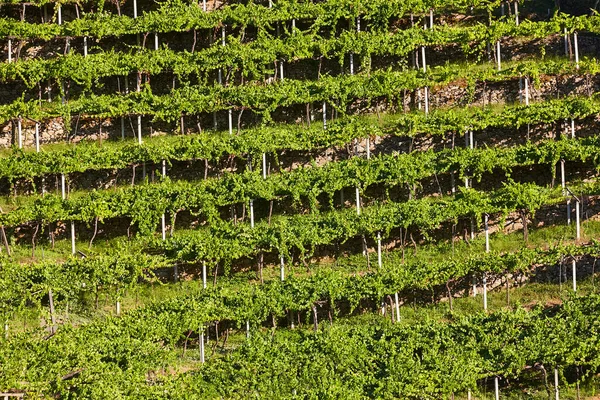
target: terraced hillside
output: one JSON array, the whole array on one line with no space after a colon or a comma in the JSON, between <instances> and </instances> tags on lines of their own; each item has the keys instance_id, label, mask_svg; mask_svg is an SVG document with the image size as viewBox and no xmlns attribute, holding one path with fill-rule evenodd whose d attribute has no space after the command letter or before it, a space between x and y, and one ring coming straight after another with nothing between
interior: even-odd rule
<instances>
[{"instance_id":1,"label":"terraced hillside","mask_svg":"<svg viewBox=\"0 0 600 400\"><path fill-rule=\"evenodd\" d=\"M428 398L593 398L600 388L600 297L596 289L596 264L600 254L600 135L600 19L597 1L539 0L258 0L254 1L118 0L0 0L0 230L0 314L5 330L0 340L0 396L31 398L275 398Z\"/></svg>"}]
</instances>

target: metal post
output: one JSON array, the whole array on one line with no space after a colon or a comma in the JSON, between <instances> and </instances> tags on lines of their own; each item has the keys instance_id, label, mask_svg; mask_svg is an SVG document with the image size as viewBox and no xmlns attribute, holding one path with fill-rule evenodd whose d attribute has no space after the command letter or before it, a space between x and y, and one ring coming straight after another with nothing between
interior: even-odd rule
<instances>
[{"instance_id":1,"label":"metal post","mask_svg":"<svg viewBox=\"0 0 600 400\"><path fill-rule=\"evenodd\" d=\"M400 320L400 315L399 302L399 298L398 293L397 291L394 295L395 304L396 316L396 322L397 324Z\"/></svg>"},{"instance_id":2,"label":"metal post","mask_svg":"<svg viewBox=\"0 0 600 400\"><path fill-rule=\"evenodd\" d=\"M138 144L142 144L142 138L141 119L141 115L138 115L137 118L137 132Z\"/></svg>"},{"instance_id":3,"label":"metal post","mask_svg":"<svg viewBox=\"0 0 600 400\"><path fill-rule=\"evenodd\" d=\"M496 376L494 381L495 393L495 400L499 400L499 384L498 377Z\"/></svg>"},{"instance_id":4,"label":"metal post","mask_svg":"<svg viewBox=\"0 0 600 400\"><path fill-rule=\"evenodd\" d=\"M254 228L254 213L253 200L251 200L249 201L250 215L250 219L251 227Z\"/></svg>"},{"instance_id":5,"label":"metal post","mask_svg":"<svg viewBox=\"0 0 600 400\"><path fill-rule=\"evenodd\" d=\"M285 268L284 259L283 255L280 255L280 278L282 282L284 281L285 277Z\"/></svg>"},{"instance_id":6,"label":"metal post","mask_svg":"<svg viewBox=\"0 0 600 400\"><path fill-rule=\"evenodd\" d=\"M11 63L12 61L12 40L10 39L8 39L8 63Z\"/></svg>"},{"instance_id":7,"label":"metal post","mask_svg":"<svg viewBox=\"0 0 600 400\"><path fill-rule=\"evenodd\" d=\"M516 1L514 2L515 18L515 22L518 27L519 24L519 19L518 2Z\"/></svg>"},{"instance_id":8,"label":"metal post","mask_svg":"<svg viewBox=\"0 0 600 400\"><path fill-rule=\"evenodd\" d=\"M555 395L555 400L559 400L559 373L557 368L555 368L554 371L554 377Z\"/></svg>"},{"instance_id":9,"label":"metal post","mask_svg":"<svg viewBox=\"0 0 600 400\"><path fill-rule=\"evenodd\" d=\"M576 267L576 261L573 257L572 262L572 281L573 291L576 292L577 290L577 286Z\"/></svg>"},{"instance_id":10,"label":"metal post","mask_svg":"<svg viewBox=\"0 0 600 400\"><path fill-rule=\"evenodd\" d=\"M134 18L137 18L138 15L137 10L137 0L133 0L133 10Z\"/></svg>"},{"instance_id":11,"label":"metal post","mask_svg":"<svg viewBox=\"0 0 600 400\"><path fill-rule=\"evenodd\" d=\"M324 100L322 106L323 124L323 129L326 130L327 128L327 122L326 107L326 103Z\"/></svg>"},{"instance_id":12,"label":"metal post","mask_svg":"<svg viewBox=\"0 0 600 400\"><path fill-rule=\"evenodd\" d=\"M566 185L565 180L565 161L563 158L560 162L561 170L561 186L563 190L563 195L566 195L566 191L565 189Z\"/></svg>"},{"instance_id":13,"label":"metal post","mask_svg":"<svg viewBox=\"0 0 600 400\"><path fill-rule=\"evenodd\" d=\"M529 78L527 77L524 78L525 92L525 105L528 106L529 106Z\"/></svg>"},{"instance_id":14,"label":"metal post","mask_svg":"<svg viewBox=\"0 0 600 400\"><path fill-rule=\"evenodd\" d=\"M76 253L75 238L75 226L74 221L71 221L71 241L72 253L73 255Z\"/></svg>"},{"instance_id":15,"label":"metal post","mask_svg":"<svg viewBox=\"0 0 600 400\"><path fill-rule=\"evenodd\" d=\"M17 121L18 140L18 148L23 148L22 128L22 121L20 116Z\"/></svg>"},{"instance_id":16,"label":"metal post","mask_svg":"<svg viewBox=\"0 0 600 400\"><path fill-rule=\"evenodd\" d=\"M576 31L573 35L574 37L575 58L576 65L576 69L579 69L579 59L578 40L578 35Z\"/></svg>"},{"instance_id":17,"label":"metal post","mask_svg":"<svg viewBox=\"0 0 600 400\"><path fill-rule=\"evenodd\" d=\"M498 40L496 44L496 46L497 52L496 50L497 56L497 68L499 72L501 69L501 57L500 44L500 40Z\"/></svg>"},{"instance_id":18,"label":"metal post","mask_svg":"<svg viewBox=\"0 0 600 400\"><path fill-rule=\"evenodd\" d=\"M267 178L267 174L266 157L266 153L263 153L262 156L262 163L263 175L263 179L265 179Z\"/></svg>"},{"instance_id":19,"label":"metal post","mask_svg":"<svg viewBox=\"0 0 600 400\"><path fill-rule=\"evenodd\" d=\"M581 237L580 232L580 203L579 199L576 199L576 239L579 240L580 240Z\"/></svg>"},{"instance_id":20,"label":"metal post","mask_svg":"<svg viewBox=\"0 0 600 400\"><path fill-rule=\"evenodd\" d=\"M39 128L39 123L36 123L35 126L35 142L36 152L40 152L40 147Z\"/></svg>"},{"instance_id":21,"label":"metal post","mask_svg":"<svg viewBox=\"0 0 600 400\"><path fill-rule=\"evenodd\" d=\"M486 253L489 253L490 252L489 233L488 218L489 218L487 214L485 214L484 217L485 238L485 249Z\"/></svg>"},{"instance_id":22,"label":"metal post","mask_svg":"<svg viewBox=\"0 0 600 400\"><path fill-rule=\"evenodd\" d=\"M87 36L84 36L83 41L84 48L83 49L84 53L84 57L87 57L88 53L88 47L87 40Z\"/></svg>"},{"instance_id":23,"label":"metal post","mask_svg":"<svg viewBox=\"0 0 600 400\"><path fill-rule=\"evenodd\" d=\"M575 139L575 124L574 119L571 119L571 138Z\"/></svg>"},{"instance_id":24,"label":"metal post","mask_svg":"<svg viewBox=\"0 0 600 400\"><path fill-rule=\"evenodd\" d=\"M62 200L65 200L66 198L66 193L65 174L61 174L61 192Z\"/></svg>"},{"instance_id":25,"label":"metal post","mask_svg":"<svg viewBox=\"0 0 600 400\"><path fill-rule=\"evenodd\" d=\"M382 251L381 240L381 236L379 232L378 232L377 236L378 252L378 265L380 269L382 266Z\"/></svg>"},{"instance_id":26,"label":"metal post","mask_svg":"<svg viewBox=\"0 0 600 400\"><path fill-rule=\"evenodd\" d=\"M356 207L357 215L360 215L360 193L358 185L355 189Z\"/></svg>"},{"instance_id":27,"label":"metal post","mask_svg":"<svg viewBox=\"0 0 600 400\"><path fill-rule=\"evenodd\" d=\"M250 325L248 319L246 322L246 338L249 338L250 336Z\"/></svg>"},{"instance_id":28,"label":"metal post","mask_svg":"<svg viewBox=\"0 0 600 400\"><path fill-rule=\"evenodd\" d=\"M60 4L58 4L57 7L58 7L57 11L58 21L58 25L62 25L62 9Z\"/></svg>"},{"instance_id":29,"label":"metal post","mask_svg":"<svg viewBox=\"0 0 600 400\"><path fill-rule=\"evenodd\" d=\"M206 289L207 287L207 272L206 263L207 262L203 261L202 266L202 273L203 289Z\"/></svg>"},{"instance_id":30,"label":"metal post","mask_svg":"<svg viewBox=\"0 0 600 400\"><path fill-rule=\"evenodd\" d=\"M205 358L204 339L204 332L202 328L200 328L200 333L201 331L199 338L199 343L200 357L200 361L201 363L205 363Z\"/></svg>"},{"instance_id":31,"label":"metal post","mask_svg":"<svg viewBox=\"0 0 600 400\"><path fill-rule=\"evenodd\" d=\"M233 133L233 127L232 114L233 110L231 109L229 109L228 112L228 116L229 134L232 135Z\"/></svg>"}]
</instances>

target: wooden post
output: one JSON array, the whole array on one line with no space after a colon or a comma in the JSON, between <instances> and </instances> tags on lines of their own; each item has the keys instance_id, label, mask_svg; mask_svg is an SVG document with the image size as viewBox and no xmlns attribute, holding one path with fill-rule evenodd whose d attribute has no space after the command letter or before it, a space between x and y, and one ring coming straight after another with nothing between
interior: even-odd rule
<instances>
[{"instance_id":1,"label":"wooden post","mask_svg":"<svg viewBox=\"0 0 600 400\"><path fill-rule=\"evenodd\" d=\"M280 255L280 278L282 282L285 280L285 268L284 259L283 255Z\"/></svg>"},{"instance_id":2,"label":"wooden post","mask_svg":"<svg viewBox=\"0 0 600 400\"><path fill-rule=\"evenodd\" d=\"M116 314L118 317L121 313L121 305L120 301L117 300L116 303Z\"/></svg>"},{"instance_id":3,"label":"wooden post","mask_svg":"<svg viewBox=\"0 0 600 400\"><path fill-rule=\"evenodd\" d=\"M207 287L207 272L206 263L204 260L202 263L202 273L203 289L206 289Z\"/></svg>"},{"instance_id":4,"label":"wooden post","mask_svg":"<svg viewBox=\"0 0 600 400\"><path fill-rule=\"evenodd\" d=\"M377 236L377 240L378 250L377 248L378 254L378 267L381 268L382 268L382 254L381 237L380 232L378 232Z\"/></svg>"},{"instance_id":5,"label":"wooden post","mask_svg":"<svg viewBox=\"0 0 600 400\"><path fill-rule=\"evenodd\" d=\"M577 32L574 32L573 37L574 35L574 45L575 55L576 69L579 69L579 57L578 40L578 36Z\"/></svg>"},{"instance_id":6,"label":"wooden post","mask_svg":"<svg viewBox=\"0 0 600 400\"><path fill-rule=\"evenodd\" d=\"M40 146L39 127L39 123L36 122L35 127L35 142L36 152L40 153Z\"/></svg>"}]
</instances>

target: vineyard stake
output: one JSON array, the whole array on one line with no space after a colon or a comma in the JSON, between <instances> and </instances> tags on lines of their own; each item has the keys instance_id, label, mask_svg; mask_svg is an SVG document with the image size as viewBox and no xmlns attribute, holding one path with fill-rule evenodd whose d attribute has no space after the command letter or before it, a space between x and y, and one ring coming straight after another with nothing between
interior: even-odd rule
<instances>
[{"instance_id":1,"label":"vineyard stake","mask_svg":"<svg viewBox=\"0 0 600 400\"><path fill-rule=\"evenodd\" d=\"M576 198L576 203L575 201L576 209L576 239L579 240L580 240L581 236L580 227L580 202L578 198Z\"/></svg>"},{"instance_id":2,"label":"vineyard stake","mask_svg":"<svg viewBox=\"0 0 600 400\"><path fill-rule=\"evenodd\" d=\"M202 328L200 328L199 341L200 361L202 364L205 363L205 358L204 339L204 333Z\"/></svg>"},{"instance_id":3,"label":"vineyard stake","mask_svg":"<svg viewBox=\"0 0 600 400\"><path fill-rule=\"evenodd\" d=\"M17 121L18 140L18 147L19 149L23 148L22 128L22 121L20 115Z\"/></svg>"},{"instance_id":4,"label":"vineyard stake","mask_svg":"<svg viewBox=\"0 0 600 400\"><path fill-rule=\"evenodd\" d=\"M497 375L494 380L495 398L495 400L499 400L499 383Z\"/></svg>"},{"instance_id":5,"label":"vineyard stake","mask_svg":"<svg viewBox=\"0 0 600 400\"><path fill-rule=\"evenodd\" d=\"M564 42L565 52L565 56L567 56L569 55L568 48L568 36L567 29L565 26L564 31Z\"/></svg>"},{"instance_id":6,"label":"vineyard stake","mask_svg":"<svg viewBox=\"0 0 600 400\"><path fill-rule=\"evenodd\" d=\"M382 267L382 263L381 240L381 236L379 232L378 232L377 236L378 248L378 265L380 269Z\"/></svg>"},{"instance_id":7,"label":"vineyard stake","mask_svg":"<svg viewBox=\"0 0 600 400\"><path fill-rule=\"evenodd\" d=\"M60 4L58 4L58 11L57 9L58 17L58 25L62 25L62 8ZM135 0L134 1L135 3Z\"/></svg>"},{"instance_id":8,"label":"vineyard stake","mask_svg":"<svg viewBox=\"0 0 600 400\"><path fill-rule=\"evenodd\" d=\"M266 158L266 153L263 153L262 156L262 163L263 175L263 179L266 179L267 175Z\"/></svg>"},{"instance_id":9,"label":"vineyard stake","mask_svg":"<svg viewBox=\"0 0 600 400\"><path fill-rule=\"evenodd\" d=\"M8 39L8 63L11 63L12 61L12 40L10 39Z\"/></svg>"},{"instance_id":10,"label":"vineyard stake","mask_svg":"<svg viewBox=\"0 0 600 400\"><path fill-rule=\"evenodd\" d=\"M116 314L118 317L121 313L121 305L120 301L117 300L116 303Z\"/></svg>"},{"instance_id":11,"label":"vineyard stake","mask_svg":"<svg viewBox=\"0 0 600 400\"><path fill-rule=\"evenodd\" d=\"M207 287L207 274L206 263L207 262L203 261L202 266L202 273L203 289L206 289Z\"/></svg>"},{"instance_id":12,"label":"vineyard stake","mask_svg":"<svg viewBox=\"0 0 600 400\"><path fill-rule=\"evenodd\" d=\"M323 129L326 130L327 128L327 124L326 107L326 103L324 100L322 106L323 125Z\"/></svg>"},{"instance_id":13,"label":"vineyard stake","mask_svg":"<svg viewBox=\"0 0 600 400\"><path fill-rule=\"evenodd\" d=\"M165 241L166 239L166 229L165 214L163 213L161 217L161 226L162 240ZM162 169L161 173L163 180L166 176L166 161L162 159Z\"/></svg>"},{"instance_id":14,"label":"vineyard stake","mask_svg":"<svg viewBox=\"0 0 600 400\"><path fill-rule=\"evenodd\" d=\"M284 259L283 255L280 255L280 278L282 282L285 280L285 268Z\"/></svg>"},{"instance_id":15,"label":"vineyard stake","mask_svg":"<svg viewBox=\"0 0 600 400\"><path fill-rule=\"evenodd\" d=\"M576 267L576 262L574 258L572 260L572 277L573 283L572 281L573 288L573 292L576 292L577 290L577 286Z\"/></svg>"},{"instance_id":16,"label":"vineyard stake","mask_svg":"<svg viewBox=\"0 0 600 400\"><path fill-rule=\"evenodd\" d=\"M577 32L574 32L573 37L574 35L574 40L575 56L576 68L578 71L579 67L579 57L578 40L578 36Z\"/></svg>"},{"instance_id":17,"label":"vineyard stake","mask_svg":"<svg viewBox=\"0 0 600 400\"><path fill-rule=\"evenodd\" d=\"M497 70L500 71L501 71L501 55L500 44L500 40L498 40L496 44L497 51L496 49L497 57Z\"/></svg>"},{"instance_id":18,"label":"vineyard stake","mask_svg":"<svg viewBox=\"0 0 600 400\"><path fill-rule=\"evenodd\" d=\"M73 221L71 221L71 243L72 253L73 255L76 253L75 236L75 222Z\"/></svg>"},{"instance_id":19,"label":"vineyard stake","mask_svg":"<svg viewBox=\"0 0 600 400\"><path fill-rule=\"evenodd\" d=\"M35 127L35 140L36 152L40 153L40 147L39 128L39 123L36 122Z\"/></svg>"},{"instance_id":20,"label":"vineyard stake","mask_svg":"<svg viewBox=\"0 0 600 400\"><path fill-rule=\"evenodd\" d=\"M359 188L357 185L355 189L356 191L356 196L355 194L356 202L356 207L357 215L360 215L361 211L360 206L360 195Z\"/></svg>"},{"instance_id":21,"label":"vineyard stake","mask_svg":"<svg viewBox=\"0 0 600 400\"><path fill-rule=\"evenodd\" d=\"M518 27L519 24L519 19L518 2L516 1L514 2L515 18L515 22Z\"/></svg>"},{"instance_id":22,"label":"vineyard stake","mask_svg":"<svg viewBox=\"0 0 600 400\"><path fill-rule=\"evenodd\" d=\"M254 228L254 209L253 202L252 198L249 202L250 214L250 218L251 228Z\"/></svg>"},{"instance_id":23,"label":"vineyard stake","mask_svg":"<svg viewBox=\"0 0 600 400\"><path fill-rule=\"evenodd\" d=\"M396 318L396 322L397 324L400 320L400 313L399 302L398 293L397 291L394 295L395 299L394 298L395 302Z\"/></svg>"},{"instance_id":24,"label":"vineyard stake","mask_svg":"<svg viewBox=\"0 0 600 400\"><path fill-rule=\"evenodd\" d=\"M575 124L574 119L571 119L571 138L575 139Z\"/></svg>"},{"instance_id":25,"label":"vineyard stake","mask_svg":"<svg viewBox=\"0 0 600 400\"><path fill-rule=\"evenodd\" d=\"M250 327L248 319L246 322L246 338L249 338L250 336Z\"/></svg>"},{"instance_id":26,"label":"vineyard stake","mask_svg":"<svg viewBox=\"0 0 600 400\"><path fill-rule=\"evenodd\" d=\"M557 368L555 368L554 371L554 378L555 396L555 400L559 400L559 372Z\"/></svg>"}]
</instances>

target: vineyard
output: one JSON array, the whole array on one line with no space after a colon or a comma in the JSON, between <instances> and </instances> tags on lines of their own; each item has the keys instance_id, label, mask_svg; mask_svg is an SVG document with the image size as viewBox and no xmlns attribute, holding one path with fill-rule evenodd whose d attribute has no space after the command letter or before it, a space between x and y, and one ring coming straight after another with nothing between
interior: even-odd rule
<instances>
[{"instance_id":1,"label":"vineyard","mask_svg":"<svg viewBox=\"0 0 600 400\"><path fill-rule=\"evenodd\" d=\"M600 303L596 266L600 253L600 3L592 0L159 0L0 0L0 373L0 398L170 399L263 398L286 399L593 399L600 390Z\"/></svg>"}]
</instances>

